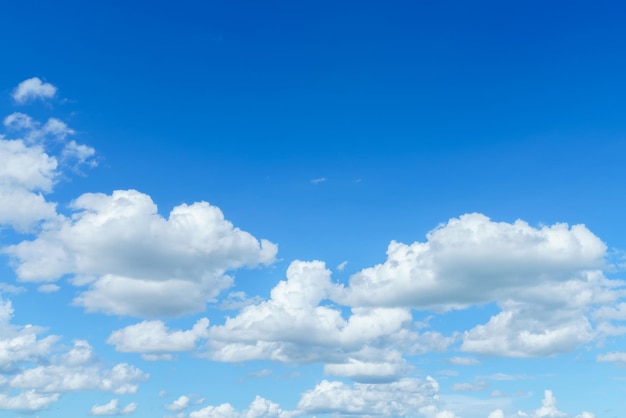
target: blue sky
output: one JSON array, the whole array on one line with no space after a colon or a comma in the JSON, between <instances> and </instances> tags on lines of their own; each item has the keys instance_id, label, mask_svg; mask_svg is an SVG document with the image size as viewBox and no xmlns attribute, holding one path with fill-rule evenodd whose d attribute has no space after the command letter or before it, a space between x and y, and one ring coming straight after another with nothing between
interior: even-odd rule
<instances>
[{"instance_id":1,"label":"blue sky","mask_svg":"<svg viewBox=\"0 0 626 418\"><path fill-rule=\"evenodd\" d=\"M626 248L623 188L626 126L626 32L622 2L501 2L239 1L135 2L21 1L0 5L0 36L3 41L0 90L0 417L115 416L197 418L364 416L439 418L614 418L622 415L626 376L624 252Z\"/></svg>"}]
</instances>

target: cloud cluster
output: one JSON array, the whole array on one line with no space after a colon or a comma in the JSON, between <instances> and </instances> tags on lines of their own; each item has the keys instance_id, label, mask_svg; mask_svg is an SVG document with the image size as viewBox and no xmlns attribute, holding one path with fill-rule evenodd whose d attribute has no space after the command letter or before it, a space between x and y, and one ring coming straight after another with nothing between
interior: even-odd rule
<instances>
[{"instance_id":1,"label":"cloud cluster","mask_svg":"<svg viewBox=\"0 0 626 418\"><path fill-rule=\"evenodd\" d=\"M325 373L351 378L358 381L385 381L397 379L411 370L397 348L403 347L410 352L412 346L439 340L428 335L424 337L413 330L412 316L409 310L404 308L353 308L346 319L340 307L331 305L330 299L338 287L331 282L331 273L321 261L293 261L287 269L287 280L280 282L272 289L270 299L257 304L244 307L237 316L228 318L223 325L216 325L209 329L209 355L213 360L234 362L258 359L264 359L292 363L325 362Z\"/></svg>"},{"instance_id":2,"label":"cloud cluster","mask_svg":"<svg viewBox=\"0 0 626 418\"><path fill-rule=\"evenodd\" d=\"M54 335L42 337L43 329L33 326L18 326L10 323L13 313L11 302L0 299L0 387L4 392L17 391L18 395L10 396L4 394L0 396L0 409L10 410L33 411L47 408L65 393L69 392L93 390L125 394L131 394L136 392L139 384L145 381L149 376L137 368L126 363L117 364L110 368L106 367L97 360L89 343L83 340L76 340L71 349L64 352L58 343L60 338Z\"/></svg>"},{"instance_id":3,"label":"cloud cluster","mask_svg":"<svg viewBox=\"0 0 626 418\"><path fill-rule=\"evenodd\" d=\"M349 285L342 289L336 299L351 306L406 307L442 312L496 302L502 311L487 322L463 333L462 350L481 354L519 357L546 356L571 350L597 337L589 318L594 306L614 303L624 292L615 290L622 282L605 279L599 269L603 268L606 245L583 225L558 224L536 228L520 220L513 223L494 222L482 214L468 214L450 220L428 234L426 242L418 242L408 245L393 241L388 247L386 262L358 272L350 278Z\"/></svg>"},{"instance_id":4,"label":"cloud cluster","mask_svg":"<svg viewBox=\"0 0 626 418\"><path fill-rule=\"evenodd\" d=\"M93 280L88 290L75 299L75 303L85 307L87 311L144 317L174 316L203 310L206 302L213 299L220 291L232 285L232 278L225 274L228 270L273 263L278 247L266 240L258 240L250 234L237 228L225 219L220 209L205 202L176 206L166 218L162 217L149 196L134 190L117 190L110 195L100 194L84 194L72 203L73 215L60 220L56 225L43 231L32 241L24 241L5 250L16 260L16 272L20 280L36 282L57 280L65 275L77 276L77 283Z\"/></svg>"}]
</instances>

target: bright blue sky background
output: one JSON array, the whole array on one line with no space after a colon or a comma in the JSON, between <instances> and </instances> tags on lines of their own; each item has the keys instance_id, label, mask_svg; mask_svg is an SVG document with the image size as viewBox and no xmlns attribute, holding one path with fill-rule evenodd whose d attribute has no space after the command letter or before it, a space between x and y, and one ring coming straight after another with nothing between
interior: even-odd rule
<instances>
[{"instance_id":1,"label":"bright blue sky background","mask_svg":"<svg viewBox=\"0 0 626 418\"><path fill-rule=\"evenodd\" d=\"M206 201L219 208L236 227L279 245L275 263L255 269L229 269L236 283L219 294L218 301L234 290L266 300L293 260L322 260L333 273L333 282L347 285L352 274L385 261L388 242L424 242L426 233L466 213L479 212L500 223L523 219L535 228L556 223L583 224L609 247L599 258L615 263L626 248L623 188L626 123L626 45L625 6L620 2L524 1L358 2L297 1L73 2L19 1L0 5L0 37L3 41L0 110L2 117L21 111L44 123L50 117L61 119L75 132L70 137L95 149L96 168L82 167L83 176L60 164L58 181L46 200L59 203L58 212L69 215L68 204L84 193L135 189L150 196L164 217L179 204ZM80 271L66 271L55 293L42 293L15 274L16 259L6 255L0 270L3 282L26 287L28 292L2 295L16 309L11 323L47 326L47 335L62 335L61 346L70 347L74 338L87 339L105 366L125 361L151 375L132 396L94 390L62 392L59 401L35 413L41 417L86 416L93 405L119 398L121 406L137 401L136 417L174 415L163 408L182 395L197 394L205 403L181 410L185 413L226 402L243 411L257 394L280 404L284 410L295 410L302 394L326 379L354 383L322 372L324 361L283 363L254 360L234 364L195 358L213 336L169 361L146 362L136 353L121 353L105 341L114 331L147 319L164 321L168 328L188 330L202 316L219 326L239 312L214 308L176 318L90 313L71 302L82 290L66 282ZM440 383L440 411L449 410L464 418L483 417L500 407L507 418L522 410L533 416L547 389L554 391L560 409L573 416L587 410L599 417L618 417L625 387L619 362L598 362L597 355L626 351L622 335L597 336L564 352L524 359L459 352L460 339L443 350L405 358L416 368L405 376L421 380L430 374ZM431 329L447 337L485 323L500 310L494 301L439 315L427 309L413 309L413 320L419 321L432 314ZM35 76L58 87L53 97L20 105L11 97L20 82ZM1 231L2 247L37 238L39 231L20 235L7 224ZM445 360L456 356L478 358L480 363L471 367L448 364ZM453 390L453 384L479 381L490 385L476 391ZM61 141L45 143L47 154L60 159ZM488 402L479 412L472 412L469 401L458 394ZM498 372L528 378L502 381L486 379ZM24 134L5 127L5 140L22 138ZM604 266L604 276L621 279L624 273ZM253 379L248 373L271 369L267 376ZM348 318L350 305L334 300ZM17 389L4 385L3 393L14 397ZM492 397L494 390L522 396ZM456 370L456 376L441 374L442 370ZM413 409L407 416L426 416ZM344 272L335 267L348 260ZM605 305L618 306L619 298Z\"/></svg>"}]
</instances>

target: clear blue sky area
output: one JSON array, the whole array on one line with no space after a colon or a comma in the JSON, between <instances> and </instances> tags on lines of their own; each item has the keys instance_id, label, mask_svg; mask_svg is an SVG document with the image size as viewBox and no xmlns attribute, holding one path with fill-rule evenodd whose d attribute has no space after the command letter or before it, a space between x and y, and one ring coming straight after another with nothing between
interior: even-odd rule
<instances>
[{"instance_id":1,"label":"clear blue sky area","mask_svg":"<svg viewBox=\"0 0 626 418\"><path fill-rule=\"evenodd\" d=\"M96 1L21 1L0 3L0 321L0 416L75 417L97 415L187 418L220 417L371 416L437 418L612 418L624 415L626 344L624 179L626 175L626 3L615 1Z\"/></svg>"}]
</instances>

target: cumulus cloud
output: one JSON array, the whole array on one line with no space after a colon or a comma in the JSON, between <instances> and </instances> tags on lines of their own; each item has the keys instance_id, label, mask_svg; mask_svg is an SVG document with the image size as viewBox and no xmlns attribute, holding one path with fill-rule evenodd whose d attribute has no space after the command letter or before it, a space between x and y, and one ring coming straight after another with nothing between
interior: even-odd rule
<instances>
[{"instance_id":1,"label":"cumulus cloud","mask_svg":"<svg viewBox=\"0 0 626 418\"><path fill-rule=\"evenodd\" d=\"M206 318L202 318L188 331L179 330L173 331L168 329L162 321L145 321L113 332L106 342L115 346L116 351L124 352L145 353L163 353L185 351L192 351L196 346L196 342L202 339L206 339L208 335L209 320Z\"/></svg>"},{"instance_id":2,"label":"cumulus cloud","mask_svg":"<svg viewBox=\"0 0 626 418\"><path fill-rule=\"evenodd\" d=\"M50 405L58 401L60 394L42 394L38 393L33 390L29 390L21 393L15 396L9 396L5 394L0 394L0 410L11 410L27 412L33 412L49 408Z\"/></svg>"},{"instance_id":3,"label":"cumulus cloud","mask_svg":"<svg viewBox=\"0 0 626 418\"><path fill-rule=\"evenodd\" d=\"M7 394L0 395L0 409L34 411L47 408L65 393L69 392L93 390L124 394L135 393L139 384L147 379L148 375L128 364L121 363L108 368L99 362L88 342L84 340L75 340L71 349L64 349L59 343L60 337L53 335L42 337L43 329L32 325L22 326L15 325L10 322L13 315L11 302L0 299L0 381L6 393L17 392L12 397Z\"/></svg>"},{"instance_id":4,"label":"cumulus cloud","mask_svg":"<svg viewBox=\"0 0 626 418\"><path fill-rule=\"evenodd\" d=\"M3 123L9 133L17 134L18 138L8 139L0 133L0 180L0 227L8 226L21 233L34 232L40 223L57 219L56 203L46 201L44 195L51 192L67 162L74 162L78 165L90 162L95 152L91 147L77 143L73 140L67 143L67 137L76 133L59 119L51 118L43 125L26 114L17 112L4 118ZM63 144L62 163L46 149L58 148L59 144Z\"/></svg>"},{"instance_id":5,"label":"cumulus cloud","mask_svg":"<svg viewBox=\"0 0 626 418\"><path fill-rule=\"evenodd\" d=\"M56 93L57 89L54 85L42 81L39 77L34 77L23 81L15 88L12 94L12 98L19 104L23 104L31 100L52 98Z\"/></svg>"},{"instance_id":6,"label":"cumulus cloud","mask_svg":"<svg viewBox=\"0 0 626 418\"><path fill-rule=\"evenodd\" d=\"M549 389L544 392L544 398L542 402L542 406L536 410L535 409L534 416L536 418L554 418L567 417L567 414L563 412L558 410L557 405L556 399L553 394Z\"/></svg>"},{"instance_id":7,"label":"cumulus cloud","mask_svg":"<svg viewBox=\"0 0 626 418\"><path fill-rule=\"evenodd\" d=\"M179 411L188 407L190 403L190 399L188 396L182 395L177 399L170 404L169 404L164 407L168 410L173 411Z\"/></svg>"},{"instance_id":8,"label":"cumulus cloud","mask_svg":"<svg viewBox=\"0 0 626 418\"><path fill-rule=\"evenodd\" d=\"M350 385L337 381L330 381L324 380L313 389L308 391L303 394L297 406L298 411L308 414L323 414L328 413L344 415L370 415L393 416L404 416L416 411L420 408L428 406L436 402L439 385L433 378L429 377L424 380L405 378L393 383L381 384L365 384L357 383Z\"/></svg>"},{"instance_id":9,"label":"cumulus cloud","mask_svg":"<svg viewBox=\"0 0 626 418\"><path fill-rule=\"evenodd\" d=\"M563 282L576 275L580 270L601 268L606 248L605 244L582 225L568 226L564 224L534 228L520 220L513 223L494 222L482 214L468 214L452 220L427 234L427 242L418 242L408 245L392 241L387 250L387 262L363 270L352 277L344 297L351 306L367 305L380 306L409 306L420 309L431 309L443 311L496 301L510 296L514 291L547 282Z\"/></svg>"},{"instance_id":10,"label":"cumulus cloud","mask_svg":"<svg viewBox=\"0 0 626 418\"><path fill-rule=\"evenodd\" d=\"M40 145L28 145L22 140L6 140L0 135L0 161L4 161L0 166L0 226L5 225L10 226L20 232L30 231L40 220L53 219L56 215L56 205L45 200L42 193L50 192L58 174L57 168L58 164L55 158L48 155Z\"/></svg>"},{"instance_id":11,"label":"cumulus cloud","mask_svg":"<svg viewBox=\"0 0 626 418\"><path fill-rule=\"evenodd\" d=\"M322 261L293 261L287 269L287 280L279 282L272 290L269 300L243 308L237 316L227 318L224 324L211 327L209 331L209 355L213 360L235 362L258 359L297 363L326 362L325 372L351 378L360 381L380 381L397 379L411 369L398 351L402 347L409 352L415 347L440 342L438 338L418 333L413 330L412 315L407 308L353 308L346 319L340 309L327 304L337 286L331 282L330 272Z\"/></svg>"},{"instance_id":12,"label":"cumulus cloud","mask_svg":"<svg viewBox=\"0 0 626 418\"><path fill-rule=\"evenodd\" d=\"M477 326L463 335L462 350L476 353L518 357L545 356L571 350L593 339L597 334L588 318L594 306L614 303L624 293L615 291L623 282L605 279L599 270L603 266L606 245L584 226L560 224L535 228L520 220L513 223L494 222L482 214L469 214L450 220L427 235L427 241L407 245L393 241L388 247L386 262L360 271L351 277L349 285L337 293L336 300L352 306L410 307L444 312L448 310L496 302L502 310L486 324Z\"/></svg>"},{"instance_id":13,"label":"cumulus cloud","mask_svg":"<svg viewBox=\"0 0 626 418\"><path fill-rule=\"evenodd\" d=\"M120 408L118 399L113 399L106 404L102 405L95 405L91 408L90 413L92 415L99 416L122 415L127 415L133 413L137 407L137 403L130 403L123 408Z\"/></svg>"},{"instance_id":14,"label":"cumulus cloud","mask_svg":"<svg viewBox=\"0 0 626 418\"><path fill-rule=\"evenodd\" d=\"M225 403L218 406L208 406L197 411L193 411L189 414L189 418L273 418L290 418L296 415L294 412L282 410L278 404L261 397L258 395L245 411L237 411L230 403Z\"/></svg>"},{"instance_id":15,"label":"cumulus cloud","mask_svg":"<svg viewBox=\"0 0 626 418\"><path fill-rule=\"evenodd\" d=\"M150 197L135 190L117 190L110 195L100 194L84 194L72 203L73 214L39 234L35 240L23 242L5 249L15 260L17 277L22 281L39 282L56 280L65 275L90 276L96 278L88 289L75 299L76 304L85 307L87 311L144 317L175 316L203 310L206 302L213 299L219 292L232 285L232 278L224 273L230 270L273 263L278 247L267 240L258 240L250 234L237 228L225 219L220 209L205 202L179 205L171 211L168 218L162 217Z\"/></svg>"}]
</instances>

